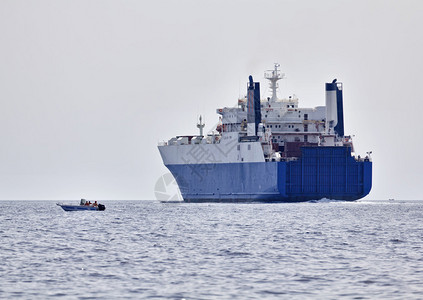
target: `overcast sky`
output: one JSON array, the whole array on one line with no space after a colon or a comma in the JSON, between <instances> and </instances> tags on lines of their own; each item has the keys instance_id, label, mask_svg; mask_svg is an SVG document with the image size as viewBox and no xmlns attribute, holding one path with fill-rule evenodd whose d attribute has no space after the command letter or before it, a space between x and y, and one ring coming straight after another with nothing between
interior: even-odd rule
<instances>
[{"instance_id":1,"label":"overcast sky","mask_svg":"<svg viewBox=\"0 0 423 300\"><path fill-rule=\"evenodd\" d=\"M154 188L156 181L169 171L163 166L156 143L176 135L197 133L196 120L199 114L204 115L207 130L218 121L215 108L234 105L239 95L244 95L249 74L262 83L262 91L269 91L262 74L277 61L288 78L281 83L280 97L295 93L299 98L301 107L324 106L324 84L336 78L344 84L345 133L355 135L355 150L362 155L373 150L373 188L367 199L422 199L423 142L422 138L423 4L420 0L386 1L298 1L290 0L268 1L185 1L89 1L40 1L0 0L0 199L46 199L63 200L84 198L91 199L155 199Z\"/></svg>"}]
</instances>

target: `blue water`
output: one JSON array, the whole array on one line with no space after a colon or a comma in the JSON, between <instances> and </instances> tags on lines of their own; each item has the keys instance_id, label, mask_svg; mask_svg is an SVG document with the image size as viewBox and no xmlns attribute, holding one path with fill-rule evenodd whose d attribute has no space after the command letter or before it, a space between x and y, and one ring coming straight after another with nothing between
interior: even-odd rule
<instances>
[{"instance_id":1,"label":"blue water","mask_svg":"<svg viewBox=\"0 0 423 300\"><path fill-rule=\"evenodd\" d=\"M300 299L423 299L423 202L401 201L386 201L330 202L283 204L194 204L160 203L156 201L104 201L106 212L65 212L52 201L29 201L9 202L1 201L0 206L0 298L44 299L48 298L91 299L95 298L122 299Z\"/></svg>"}]
</instances>

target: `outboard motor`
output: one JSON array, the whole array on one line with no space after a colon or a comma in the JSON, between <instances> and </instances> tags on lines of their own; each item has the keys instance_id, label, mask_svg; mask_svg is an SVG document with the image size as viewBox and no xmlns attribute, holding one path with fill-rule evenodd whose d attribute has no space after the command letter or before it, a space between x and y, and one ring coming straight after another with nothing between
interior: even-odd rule
<instances>
[{"instance_id":1,"label":"outboard motor","mask_svg":"<svg viewBox=\"0 0 423 300\"><path fill-rule=\"evenodd\" d=\"M98 210L100 211L104 211L105 209L105 205L101 204L98 204Z\"/></svg>"}]
</instances>

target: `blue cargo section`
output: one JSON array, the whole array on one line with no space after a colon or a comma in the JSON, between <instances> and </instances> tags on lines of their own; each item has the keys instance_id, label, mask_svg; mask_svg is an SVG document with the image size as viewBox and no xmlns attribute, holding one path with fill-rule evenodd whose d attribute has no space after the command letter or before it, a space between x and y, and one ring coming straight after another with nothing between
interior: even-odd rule
<instances>
[{"instance_id":1,"label":"blue cargo section","mask_svg":"<svg viewBox=\"0 0 423 300\"><path fill-rule=\"evenodd\" d=\"M357 200L367 195L370 191L372 182L372 163L368 161L356 161L351 155L351 147L302 147L302 158L295 161L283 162L241 163L215 164L199 164L171 165L167 166L175 178L185 201L194 202L236 202L241 201L283 202L317 200L324 198L342 200Z\"/></svg>"},{"instance_id":2,"label":"blue cargo section","mask_svg":"<svg viewBox=\"0 0 423 300\"><path fill-rule=\"evenodd\" d=\"M276 162L270 162L266 163L238 163L216 164L167 165L167 166L175 178L185 201L199 202L206 201L226 201L233 202L240 201L265 200L276 201L282 196L286 196L283 190L282 194L278 187L278 178L283 178L285 174L279 175L280 170L285 172L284 163L282 167Z\"/></svg>"},{"instance_id":3,"label":"blue cargo section","mask_svg":"<svg viewBox=\"0 0 423 300\"><path fill-rule=\"evenodd\" d=\"M319 199L323 198L345 200L356 200L362 198L370 192L371 186L371 180L372 166L370 161L357 161L351 155L351 147L302 147L302 159L288 164L287 172L286 191L290 198L299 200L304 199L315 198Z\"/></svg>"},{"instance_id":4,"label":"blue cargo section","mask_svg":"<svg viewBox=\"0 0 423 300\"><path fill-rule=\"evenodd\" d=\"M363 164L363 192L364 196L369 194L371 190L372 184L372 162L368 161L364 161Z\"/></svg>"}]
</instances>

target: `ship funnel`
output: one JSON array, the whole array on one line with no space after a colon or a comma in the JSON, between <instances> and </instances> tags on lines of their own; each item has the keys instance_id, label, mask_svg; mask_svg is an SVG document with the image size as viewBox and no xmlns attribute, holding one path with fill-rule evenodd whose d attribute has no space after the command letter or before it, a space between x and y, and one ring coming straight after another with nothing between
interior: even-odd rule
<instances>
[{"instance_id":1,"label":"ship funnel","mask_svg":"<svg viewBox=\"0 0 423 300\"><path fill-rule=\"evenodd\" d=\"M257 131L259 123L261 123L261 117L260 94L260 82L254 82L252 77L250 74L249 79L249 83L247 93L248 96L247 101L247 136L256 136Z\"/></svg>"},{"instance_id":2,"label":"ship funnel","mask_svg":"<svg viewBox=\"0 0 423 300\"><path fill-rule=\"evenodd\" d=\"M327 133L331 133L335 132L339 137L344 137L343 104L342 83L337 82L336 78L331 83L326 83L326 129Z\"/></svg>"}]
</instances>

